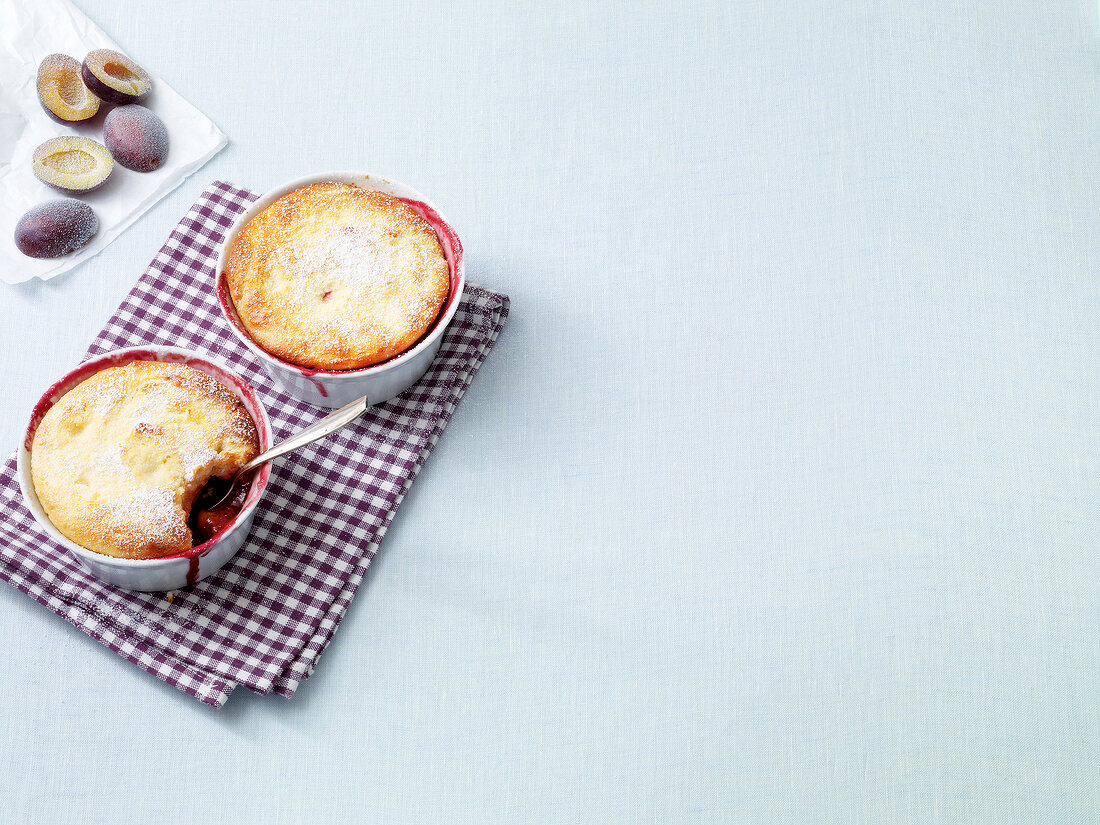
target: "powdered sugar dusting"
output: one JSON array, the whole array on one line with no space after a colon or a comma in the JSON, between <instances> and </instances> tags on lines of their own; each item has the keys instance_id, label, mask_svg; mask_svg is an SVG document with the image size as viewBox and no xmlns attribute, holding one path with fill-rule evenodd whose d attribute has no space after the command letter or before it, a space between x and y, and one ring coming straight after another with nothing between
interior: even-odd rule
<instances>
[{"instance_id":1,"label":"powdered sugar dusting","mask_svg":"<svg viewBox=\"0 0 1100 825\"><path fill-rule=\"evenodd\" d=\"M399 199L382 192L334 182L309 185L279 198L242 227L232 243L226 266L226 281L242 324L257 342L276 355L307 367L351 369L383 361L411 347L433 323L449 292L449 267L436 235L427 221Z\"/></svg>"},{"instance_id":2,"label":"powdered sugar dusting","mask_svg":"<svg viewBox=\"0 0 1100 825\"><path fill-rule=\"evenodd\" d=\"M227 475L257 454L259 445L257 430L240 400L214 377L184 364L149 361L135 361L99 371L65 394L43 417L32 446L32 468L39 497L53 521L64 534L91 550L129 557L153 557L185 550L192 546L187 511L201 487L212 474Z\"/></svg>"},{"instance_id":3,"label":"powdered sugar dusting","mask_svg":"<svg viewBox=\"0 0 1100 825\"><path fill-rule=\"evenodd\" d=\"M173 490L163 487L146 486L138 488L122 499L107 504L103 509L101 519L103 527L118 535L123 536L127 544L138 547L170 547L190 541L186 515Z\"/></svg>"},{"instance_id":4,"label":"powdered sugar dusting","mask_svg":"<svg viewBox=\"0 0 1100 825\"><path fill-rule=\"evenodd\" d=\"M357 293L379 289L394 278L394 273L381 258L377 241L369 234L356 226L345 226L334 232L311 239L311 243L296 242L279 250L280 263L298 279L313 284L317 293L324 300L326 290L330 292L337 287L343 286Z\"/></svg>"},{"instance_id":5,"label":"powdered sugar dusting","mask_svg":"<svg viewBox=\"0 0 1100 825\"><path fill-rule=\"evenodd\" d=\"M198 475L218 458L218 453L207 444L193 443L184 446L179 453L185 481L192 482Z\"/></svg>"}]
</instances>

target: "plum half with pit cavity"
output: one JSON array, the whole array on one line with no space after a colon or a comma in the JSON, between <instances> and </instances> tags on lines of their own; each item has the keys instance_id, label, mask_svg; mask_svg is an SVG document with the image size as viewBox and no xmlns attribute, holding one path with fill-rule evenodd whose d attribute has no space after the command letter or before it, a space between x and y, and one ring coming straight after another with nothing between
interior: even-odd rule
<instances>
[{"instance_id":1,"label":"plum half with pit cavity","mask_svg":"<svg viewBox=\"0 0 1100 825\"><path fill-rule=\"evenodd\" d=\"M104 120L104 143L116 162L128 169L140 172L150 172L160 167L166 158L168 150L168 134L163 122L150 110L135 104L130 104L113 109Z\"/></svg>"},{"instance_id":2,"label":"plum half with pit cavity","mask_svg":"<svg viewBox=\"0 0 1100 825\"><path fill-rule=\"evenodd\" d=\"M70 198L63 198L43 202L31 208L20 219L15 228L15 242L20 251L25 255L36 258L55 258L70 254L87 244L98 231L99 223L94 211L86 203Z\"/></svg>"},{"instance_id":3,"label":"plum half with pit cavity","mask_svg":"<svg viewBox=\"0 0 1100 825\"><path fill-rule=\"evenodd\" d=\"M64 123L78 122L91 118L98 112L101 100L87 88L81 77L81 65L73 58L64 54L54 53L44 58L38 68L36 86L39 99L46 112L55 119Z\"/></svg>"},{"instance_id":4,"label":"plum half with pit cavity","mask_svg":"<svg viewBox=\"0 0 1100 825\"><path fill-rule=\"evenodd\" d=\"M93 191L103 185L110 177L114 164L113 158L103 145L88 138L76 136L62 136L45 141L36 148L32 156L33 171L36 177L44 183L65 192L75 194Z\"/></svg>"},{"instance_id":5,"label":"plum half with pit cavity","mask_svg":"<svg viewBox=\"0 0 1100 825\"><path fill-rule=\"evenodd\" d=\"M117 51L106 49L97 49L88 53L81 67L81 76L88 89L105 101L118 104L123 104L141 101L148 95L152 87L152 78L148 73L129 58Z\"/></svg>"}]
</instances>

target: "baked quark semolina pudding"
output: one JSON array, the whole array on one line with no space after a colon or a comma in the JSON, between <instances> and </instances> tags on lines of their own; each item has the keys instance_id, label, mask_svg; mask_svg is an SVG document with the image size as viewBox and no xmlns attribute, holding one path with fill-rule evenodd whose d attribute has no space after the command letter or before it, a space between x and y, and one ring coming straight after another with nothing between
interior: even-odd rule
<instances>
[{"instance_id":1,"label":"baked quark semolina pudding","mask_svg":"<svg viewBox=\"0 0 1100 825\"><path fill-rule=\"evenodd\" d=\"M449 294L449 267L437 237L426 220L396 196L340 182L323 182L307 185L278 198L242 226L231 243L224 269L226 286L244 330L264 350L285 361L311 369L344 370L364 368L383 362L411 348L432 326Z\"/></svg>"},{"instance_id":2,"label":"baked quark semolina pudding","mask_svg":"<svg viewBox=\"0 0 1100 825\"><path fill-rule=\"evenodd\" d=\"M176 554L192 548L194 538L189 519L196 497L212 477L228 477L259 453L258 429L240 399L211 375L184 364L141 360L100 370L70 390L48 410L37 427L31 446L31 469L35 492L49 519L63 535L84 548L110 556L135 559L152 559Z\"/></svg>"}]
</instances>

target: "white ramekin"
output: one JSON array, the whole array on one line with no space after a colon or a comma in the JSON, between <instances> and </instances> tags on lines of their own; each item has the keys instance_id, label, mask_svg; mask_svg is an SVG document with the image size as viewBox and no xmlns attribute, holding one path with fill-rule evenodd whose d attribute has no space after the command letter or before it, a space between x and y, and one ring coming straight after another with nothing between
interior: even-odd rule
<instances>
[{"instance_id":1,"label":"white ramekin","mask_svg":"<svg viewBox=\"0 0 1100 825\"><path fill-rule=\"evenodd\" d=\"M271 190L260 198L238 218L227 232L219 252L215 273L215 287L218 301L230 326L243 343L255 353L268 374L293 397L316 406L331 408L341 407L365 395L371 405L387 401L410 387L423 376L437 353L446 328L455 314L464 286L463 249L458 236L430 201L410 187L375 176L355 173L337 172L302 177ZM239 229L248 221L280 197L306 185L327 181L347 183L366 189L381 191L398 197L426 220L436 233L450 269L450 293L434 324L415 346L384 362L366 368L350 370L311 369L288 362L266 351L250 337L239 319L225 282L224 271L228 251Z\"/></svg>"},{"instance_id":2,"label":"white ramekin","mask_svg":"<svg viewBox=\"0 0 1100 825\"><path fill-rule=\"evenodd\" d=\"M270 474L270 464L265 465L255 474L246 500L239 514L229 526L206 542L180 554L150 560L117 558L90 551L61 534L49 519L36 494L31 473L30 451L36 429L46 412L66 393L91 375L103 369L137 360L152 360L187 364L214 377L241 399L256 425L263 451L272 445L270 422L252 387L226 368L208 359L182 349L154 346L146 346L117 350L89 359L56 382L43 395L34 408L17 455L17 474L26 505L42 528L53 541L69 550L89 573L110 584L136 591L164 591L185 587L213 574L231 559L242 546L251 528L257 504L265 491Z\"/></svg>"}]
</instances>

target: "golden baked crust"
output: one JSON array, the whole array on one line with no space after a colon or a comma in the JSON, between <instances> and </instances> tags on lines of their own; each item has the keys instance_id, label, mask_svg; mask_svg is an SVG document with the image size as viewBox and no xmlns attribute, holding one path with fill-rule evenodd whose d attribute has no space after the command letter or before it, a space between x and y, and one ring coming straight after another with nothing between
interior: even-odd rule
<instances>
[{"instance_id":1,"label":"golden baked crust","mask_svg":"<svg viewBox=\"0 0 1100 825\"><path fill-rule=\"evenodd\" d=\"M31 468L35 491L50 520L62 534L83 547L110 556L147 559L180 553L193 545L187 517L196 496L211 476L229 476L258 453L259 443L256 427L241 401L217 380L197 369L182 364L136 361L97 372L69 391L49 409L36 429L31 451Z\"/></svg>"},{"instance_id":2,"label":"golden baked crust","mask_svg":"<svg viewBox=\"0 0 1100 825\"><path fill-rule=\"evenodd\" d=\"M308 185L281 197L246 223L235 236L227 256L225 275L230 295L246 332L264 349L282 359L305 367L338 370L361 368L384 361L410 348L432 325L449 293L449 268L438 240L428 222L396 197L344 183L327 182Z\"/></svg>"}]
</instances>

